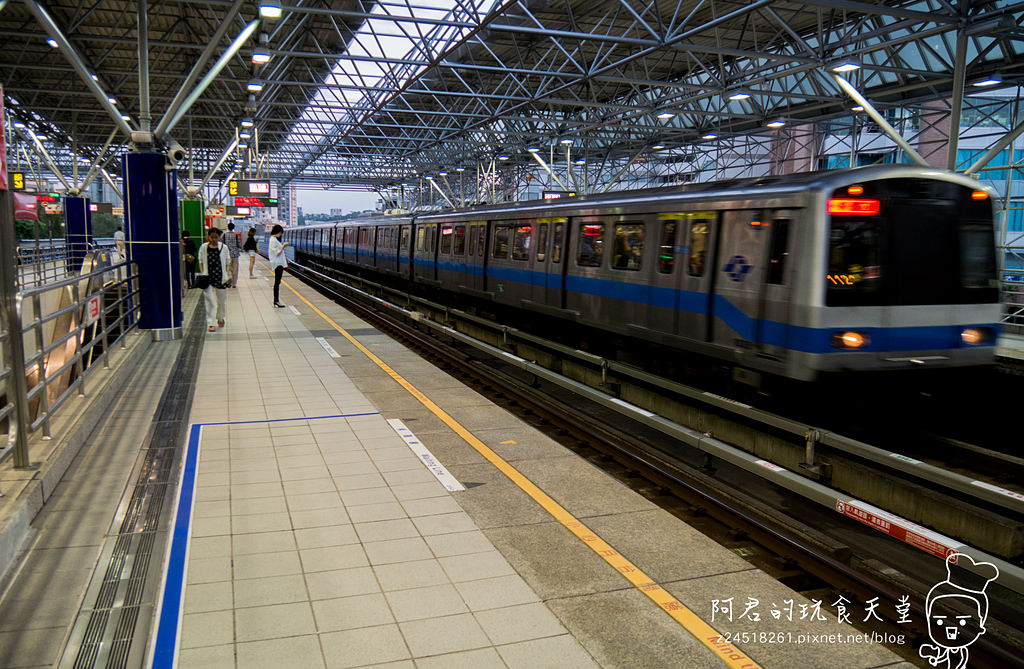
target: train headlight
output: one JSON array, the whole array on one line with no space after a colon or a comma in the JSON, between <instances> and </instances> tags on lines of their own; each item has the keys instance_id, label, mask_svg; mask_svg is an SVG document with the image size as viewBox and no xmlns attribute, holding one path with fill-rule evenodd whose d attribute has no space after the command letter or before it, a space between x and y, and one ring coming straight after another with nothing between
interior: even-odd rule
<instances>
[{"instance_id":1,"label":"train headlight","mask_svg":"<svg viewBox=\"0 0 1024 669\"><path fill-rule=\"evenodd\" d=\"M870 338L867 333L852 331L837 332L833 335L831 344L834 348L855 350L864 348L870 344Z\"/></svg>"},{"instance_id":2,"label":"train headlight","mask_svg":"<svg viewBox=\"0 0 1024 669\"><path fill-rule=\"evenodd\" d=\"M991 330L988 328L964 328L961 333L961 338L964 344L969 345L981 345L989 342L991 338Z\"/></svg>"}]
</instances>

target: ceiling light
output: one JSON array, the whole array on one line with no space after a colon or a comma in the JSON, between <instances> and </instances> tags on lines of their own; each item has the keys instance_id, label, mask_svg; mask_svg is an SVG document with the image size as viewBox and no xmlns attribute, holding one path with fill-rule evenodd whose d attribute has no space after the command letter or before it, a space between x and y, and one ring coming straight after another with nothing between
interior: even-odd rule
<instances>
[{"instance_id":1,"label":"ceiling light","mask_svg":"<svg viewBox=\"0 0 1024 669\"><path fill-rule=\"evenodd\" d=\"M240 126L244 128L249 128L253 127L254 123L251 118L245 117L247 118L242 118L240 122Z\"/></svg>"},{"instance_id":2,"label":"ceiling light","mask_svg":"<svg viewBox=\"0 0 1024 669\"><path fill-rule=\"evenodd\" d=\"M775 120L765 124L771 128L779 128L784 126L785 122L781 120Z\"/></svg>"},{"instance_id":3,"label":"ceiling light","mask_svg":"<svg viewBox=\"0 0 1024 669\"><path fill-rule=\"evenodd\" d=\"M456 172L460 172L460 173L465 171L465 168L461 167L457 167L456 170ZM407 184L402 184L405 185Z\"/></svg>"},{"instance_id":4,"label":"ceiling light","mask_svg":"<svg viewBox=\"0 0 1024 669\"><path fill-rule=\"evenodd\" d=\"M50 47L56 48L59 46L57 41L56 40L52 38L47 38L46 42Z\"/></svg>"},{"instance_id":5,"label":"ceiling light","mask_svg":"<svg viewBox=\"0 0 1024 669\"><path fill-rule=\"evenodd\" d=\"M246 142L239 142L238 144L238 148L243 149L248 148L248 146Z\"/></svg>"},{"instance_id":6,"label":"ceiling light","mask_svg":"<svg viewBox=\"0 0 1024 669\"><path fill-rule=\"evenodd\" d=\"M280 18L282 12L281 3L274 0L261 0L259 7L259 16L262 18L273 19Z\"/></svg>"},{"instance_id":7,"label":"ceiling light","mask_svg":"<svg viewBox=\"0 0 1024 669\"><path fill-rule=\"evenodd\" d=\"M409 185L408 182L403 182L402 181L401 186L407 186Z\"/></svg>"},{"instance_id":8,"label":"ceiling light","mask_svg":"<svg viewBox=\"0 0 1024 669\"><path fill-rule=\"evenodd\" d=\"M838 73L843 73L857 70L861 67L858 63L850 61L844 61L831 67L831 71Z\"/></svg>"},{"instance_id":9,"label":"ceiling light","mask_svg":"<svg viewBox=\"0 0 1024 669\"><path fill-rule=\"evenodd\" d=\"M728 99L736 101L750 98L751 96L749 92L742 90L738 90L733 92L728 95Z\"/></svg>"},{"instance_id":10,"label":"ceiling light","mask_svg":"<svg viewBox=\"0 0 1024 669\"><path fill-rule=\"evenodd\" d=\"M439 176L446 177L448 173L445 171L441 171L440 173L439 171Z\"/></svg>"},{"instance_id":11,"label":"ceiling light","mask_svg":"<svg viewBox=\"0 0 1024 669\"><path fill-rule=\"evenodd\" d=\"M662 119L668 119L673 118L676 114L673 112L666 110L657 114L657 118Z\"/></svg>"},{"instance_id":12,"label":"ceiling light","mask_svg":"<svg viewBox=\"0 0 1024 669\"><path fill-rule=\"evenodd\" d=\"M431 175L426 175L423 177L427 180L431 180L431 181L435 178Z\"/></svg>"},{"instance_id":13,"label":"ceiling light","mask_svg":"<svg viewBox=\"0 0 1024 669\"><path fill-rule=\"evenodd\" d=\"M509 156L502 154L504 155L499 155L498 158L499 161L505 161L509 160Z\"/></svg>"},{"instance_id":14,"label":"ceiling light","mask_svg":"<svg viewBox=\"0 0 1024 669\"><path fill-rule=\"evenodd\" d=\"M115 105L117 104L117 100L112 96L107 96L107 101L111 104Z\"/></svg>"},{"instance_id":15,"label":"ceiling light","mask_svg":"<svg viewBox=\"0 0 1024 669\"><path fill-rule=\"evenodd\" d=\"M531 153L537 153L539 152L539 148L535 146L531 146L527 148L527 151Z\"/></svg>"},{"instance_id":16,"label":"ceiling light","mask_svg":"<svg viewBox=\"0 0 1024 669\"><path fill-rule=\"evenodd\" d=\"M710 132L703 134L702 139L710 140L711 139L715 139L718 137L716 133Z\"/></svg>"},{"instance_id":17,"label":"ceiling light","mask_svg":"<svg viewBox=\"0 0 1024 669\"><path fill-rule=\"evenodd\" d=\"M584 165L586 164L586 160L582 158L575 160L575 164L580 165Z\"/></svg>"},{"instance_id":18,"label":"ceiling light","mask_svg":"<svg viewBox=\"0 0 1024 669\"><path fill-rule=\"evenodd\" d=\"M13 123L13 127L19 129L23 129L25 128L25 124L19 121L14 121Z\"/></svg>"},{"instance_id":19,"label":"ceiling light","mask_svg":"<svg viewBox=\"0 0 1024 669\"><path fill-rule=\"evenodd\" d=\"M573 143L573 139L569 138L564 138L560 140L560 143L564 145L568 145Z\"/></svg>"},{"instance_id":20,"label":"ceiling light","mask_svg":"<svg viewBox=\"0 0 1024 669\"><path fill-rule=\"evenodd\" d=\"M122 114L121 117L122 120L126 121L126 122L131 120L131 118L130 116L126 114Z\"/></svg>"},{"instance_id":21,"label":"ceiling light","mask_svg":"<svg viewBox=\"0 0 1024 669\"><path fill-rule=\"evenodd\" d=\"M36 139L40 140L40 141L48 139L47 138L45 134L37 134L36 137Z\"/></svg>"},{"instance_id":22,"label":"ceiling light","mask_svg":"<svg viewBox=\"0 0 1024 669\"><path fill-rule=\"evenodd\" d=\"M851 110L857 112L861 112L865 110L864 106L860 105L859 105L852 107Z\"/></svg>"},{"instance_id":23,"label":"ceiling light","mask_svg":"<svg viewBox=\"0 0 1024 669\"><path fill-rule=\"evenodd\" d=\"M269 51L263 47L255 48L252 54L251 61L253 64L260 65L266 64L271 58Z\"/></svg>"},{"instance_id":24,"label":"ceiling light","mask_svg":"<svg viewBox=\"0 0 1024 669\"><path fill-rule=\"evenodd\" d=\"M247 140L251 137L251 133L247 130L243 130L239 132L239 138Z\"/></svg>"},{"instance_id":25,"label":"ceiling light","mask_svg":"<svg viewBox=\"0 0 1024 669\"><path fill-rule=\"evenodd\" d=\"M665 148L665 144L658 143L651 146L652 150L658 150L663 149Z\"/></svg>"},{"instance_id":26,"label":"ceiling light","mask_svg":"<svg viewBox=\"0 0 1024 669\"><path fill-rule=\"evenodd\" d=\"M993 74L971 84L976 87L987 87L1000 84L1002 81L1000 74Z\"/></svg>"},{"instance_id":27,"label":"ceiling light","mask_svg":"<svg viewBox=\"0 0 1024 669\"><path fill-rule=\"evenodd\" d=\"M94 81L98 81L98 76L95 74L90 74L91 79Z\"/></svg>"},{"instance_id":28,"label":"ceiling light","mask_svg":"<svg viewBox=\"0 0 1024 669\"><path fill-rule=\"evenodd\" d=\"M246 87L248 91L254 93L262 91L263 87L261 80L257 79L253 79L248 82Z\"/></svg>"}]
</instances>

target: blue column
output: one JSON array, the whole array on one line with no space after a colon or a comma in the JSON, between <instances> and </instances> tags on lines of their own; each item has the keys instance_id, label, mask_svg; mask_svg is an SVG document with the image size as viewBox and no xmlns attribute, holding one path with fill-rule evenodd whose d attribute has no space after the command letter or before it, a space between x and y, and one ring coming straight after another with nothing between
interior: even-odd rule
<instances>
[{"instance_id":1,"label":"blue column","mask_svg":"<svg viewBox=\"0 0 1024 669\"><path fill-rule=\"evenodd\" d=\"M140 328L152 331L154 340L178 339L182 335L181 257L175 170L165 170L166 160L162 154L150 153L130 153L122 156L127 253L129 259L135 263L140 274L140 297L141 305Z\"/></svg>"},{"instance_id":2,"label":"blue column","mask_svg":"<svg viewBox=\"0 0 1024 669\"><path fill-rule=\"evenodd\" d=\"M66 251L66 268L69 273L79 273L86 254L92 243L92 226L90 206L90 199L81 197L67 197L64 201L65 237Z\"/></svg>"}]
</instances>

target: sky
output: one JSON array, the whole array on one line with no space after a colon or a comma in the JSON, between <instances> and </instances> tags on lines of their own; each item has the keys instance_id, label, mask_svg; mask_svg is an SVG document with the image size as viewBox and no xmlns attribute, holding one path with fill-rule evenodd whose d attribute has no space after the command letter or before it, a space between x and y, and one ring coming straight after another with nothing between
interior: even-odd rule
<instances>
[{"instance_id":1,"label":"sky","mask_svg":"<svg viewBox=\"0 0 1024 669\"><path fill-rule=\"evenodd\" d=\"M368 191L314 190L299 189L297 193L298 206L302 207L304 214L329 213L331 209L343 209L345 213L376 208L379 197L376 193Z\"/></svg>"}]
</instances>

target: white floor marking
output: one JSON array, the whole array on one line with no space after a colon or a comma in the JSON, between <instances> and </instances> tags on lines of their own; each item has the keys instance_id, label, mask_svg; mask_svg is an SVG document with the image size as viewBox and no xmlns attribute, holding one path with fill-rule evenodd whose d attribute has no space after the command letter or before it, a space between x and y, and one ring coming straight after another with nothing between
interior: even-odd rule
<instances>
[{"instance_id":1,"label":"white floor marking","mask_svg":"<svg viewBox=\"0 0 1024 669\"><path fill-rule=\"evenodd\" d=\"M399 419L389 419L388 422L409 447L421 460L424 464L438 479L441 484L450 492L466 490L453 475L444 468L430 452Z\"/></svg>"}]
</instances>

